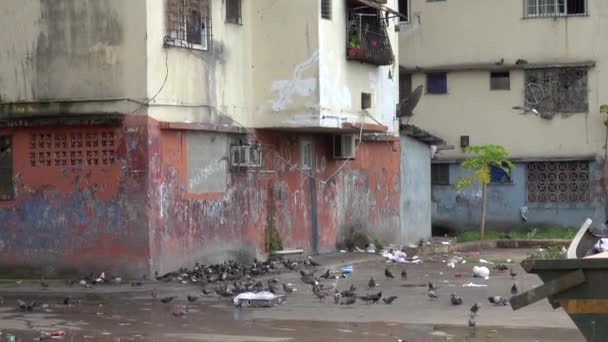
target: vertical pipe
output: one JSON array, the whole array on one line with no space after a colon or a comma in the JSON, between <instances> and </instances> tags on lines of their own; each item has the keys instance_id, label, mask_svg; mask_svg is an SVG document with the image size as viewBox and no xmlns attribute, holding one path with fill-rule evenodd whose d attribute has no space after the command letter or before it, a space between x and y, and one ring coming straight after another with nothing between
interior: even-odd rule
<instances>
[{"instance_id":1,"label":"vertical pipe","mask_svg":"<svg viewBox=\"0 0 608 342\"><path fill-rule=\"evenodd\" d=\"M310 154L311 152L311 167L309 179L310 185L311 207L311 213L312 235L312 249L314 254L318 254L318 226L317 221L316 198L316 182L314 176L316 168L316 155L315 150L314 137L311 141Z\"/></svg>"}]
</instances>

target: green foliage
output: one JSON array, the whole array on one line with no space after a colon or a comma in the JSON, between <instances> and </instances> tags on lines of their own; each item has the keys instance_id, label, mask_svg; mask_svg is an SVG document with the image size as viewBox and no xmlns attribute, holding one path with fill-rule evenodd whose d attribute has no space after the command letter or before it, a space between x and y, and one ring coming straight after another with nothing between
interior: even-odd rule
<instances>
[{"instance_id":1,"label":"green foliage","mask_svg":"<svg viewBox=\"0 0 608 342\"><path fill-rule=\"evenodd\" d=\"M268 253L272 253L283 249L282 244L282 240L273 219L270 219L266 226L265 233L265 251Z\"/></svg>"},{"instance_id":2,"label":"green foliage","mask_svg":"<svg viewBox=\"0 0 608 342\"><path fill-rule=\"evenodd\" d=\"M600 113L603 113L608 114L608 104L604 104L600 106Z\"/></svg>"},{"instance_id":3,"label":"green foliage","mask_svg":"<svg viewBox=\"0 0 608 342\"><path fill-rule=\"evenodd\" d=\"M550 247L548 248L542 249L538 249L530 253L528 253L528 259L565 259L567 254L563 252L565 251L560 247Z\"/></svg>"},{"instance_id":4,"label":"green foliage","mask_svg":"<svg viewBox=\"0 0 608 342\"><path fill-rule=\"evenodd\" d=\"M481 185L485 185L489 184L491 180L490 171L490 167L493 166L501 168L509 175L514 165L508 160L508 153L502 146L496 145L473 145L467 147L466 151L467 157L461 164L461 167L473 171L473 175L459 178L455 184L456 189L459 190L472 186L474 181L476 181Z\"/></svg>"},{"instance_id":5,"label":"green foliage","mask_svg":"<svg viewBox=\"0 0 608 342\"><path fill-rule=\"evenodd\" d=\"M357 247L361 249L365 249L369 244L370 242L369 238L366 233L365 233L361 231L354 231L351 237L352 242L354 247Z\"/></svg>"},{"instance_id":6,"label":"green foliage","mask_svg":"<svg viewBox=\"0 0 608 342\"><path fill-rule=\"evenodd\" d=\"M501 236L508 235L511 239L522 240L562 239L567 240L573 239L576 234L577 229L573 227L561 228L563 227L532 227L530 228L521 228L508 231L502 231L490 230L485 232L485 239L494 240L500 239ZM480 231L464 231L455 238L459 242L480 241Z\"/></svg>"},{"instance_id":7,"label":"green foliage","mask_svg":"<svg viewBox=\"0 0 608 342\"><path fill-rule=\"evenodd\" d=\"M383 245L382 244L378 239L374 239L374 241L373 241L376 251L379 251L383 249Z\"/></svg>"},{"instance_id":8,"label":"green foliage","mask_svg":"<svg viewBox=\"0 0 608 342\"><path fill-rule=\"evenodd\" d=\"M359 48L361 47L361 43L358 34L355 32L353 32L350 37L349 44L348 48Z\"/></svg>"}]
</instances>

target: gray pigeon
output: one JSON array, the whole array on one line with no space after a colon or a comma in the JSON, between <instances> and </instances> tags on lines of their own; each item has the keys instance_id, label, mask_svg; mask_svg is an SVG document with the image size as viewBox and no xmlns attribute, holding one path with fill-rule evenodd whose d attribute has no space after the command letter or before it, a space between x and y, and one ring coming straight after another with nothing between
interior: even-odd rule
<instances>
[{"instance_id":1,"label":"gray pigeon","mask_svg":"<svg viewBox=\"0 0 608 342\"><path fill-rule=\"evenodd\" d=\"M455 306L461 305L462 303L463 302L461 297L454 294L451 294L450 303Z\"/></svg>"},{"instance_id":2,"label":"gray pigeon","mask_svg":"<svg viewBox=\"0 0 608 342\"><path fill-rule=\"evenodd\" d=\"M429 300L435 300L439 297L434 290L429 290L427 294L429 298Z\"/></svg>"},{"instance_id":3,"label":"gray pigeon","mask_svg":"<svg viewBox=\"0 0 608 342\"><path fill-rule=\"evenodd\" d=\"M495 305L500 305L505 306L508 304L508 300L505 298L501 296L491 296L487 298L489 302Z\"/></svg>"},{"instance_id":4,"label":"gray pigeon","mask_svg":"<svg viewBox=\"0 0 608 342\"><path fill-rule=\"evenodd\" d=\"M517 284L513 284L513 286L511 288L511 295L517 295L518 293L518 289L516 285Z\"/></svg>"}]
</instances>

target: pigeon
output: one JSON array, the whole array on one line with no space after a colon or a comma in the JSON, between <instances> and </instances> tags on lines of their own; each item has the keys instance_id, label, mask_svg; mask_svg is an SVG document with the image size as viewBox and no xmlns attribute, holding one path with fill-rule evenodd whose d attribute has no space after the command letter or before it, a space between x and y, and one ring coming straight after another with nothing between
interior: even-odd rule
<instances>
[{"instance_id":1,"label":"pigeon","mask_svg":"<svg viewBox=\"0 0 608 342\"><path fill-rule=\"evenodd\" d=\"M314 277L314 272L315 274L314 270L310 271L300 270L300 272L299 272L302 277Z\"/></svg>"},{"instance_id":2,"label":"pigeon","mask_svg":"<svg viewBox=\"0 0 608 342\"><path fill-rule=\"evenodd\" d=\"M47 287L48 289L49 285L43 278L40 282L41 287L46 289Z\"/></svg>"},{"instance_id":3,"label":"pigeon","mask_svg":"<svg viewBox=\"0 0 608 342\"><path fill-rule=\"evenodd\" d=\"M289 283L283 283L282 286L285 293L292 293L297 291L293 284Z\"/></svg>"},{"instance_id":4,"label":"pigeon","mask_svg":"<svg viewBox=\"0 0 608 342\"><path fill-rule=\"evenodd\" d=\"M355 286L351 284L350 288L347 290L341 291L340 293L341 297L354 297L356 293L356 288Z\"/></svg>"},{"instance_id":5,"label":"pigeon","mask_svg":"<svg viewBox=\"0 0 608 342\"><path fill-rule=\"evenodd\" d=\"M174 298L175 300L175 296L171 296L167 297L161 298L161 302L167 304L165 303L170 303Z\"/></svg>"},{"instance_id":6,"label":"pigeon","mask_svg":"<svg viewBox=\"0 0 608 342\"><path fill-rule=\"evenodd\" d=\"M173 309L172 314L177 317L182 317L186 315L186 311L182 309L178 309L180 310L174 310Z\"/></svg>"},{"instance_id":7,"label":"pigeon","mask_svg":"<svg viewBox=\"0 0 608 342\"><path fill-rule=\"evenodd\" d=\"M335 304L339 304L341 300L342 297L341 297L340 293L336 291L334 294L334 300Z\"/></svg>"},{"instance_id":8,"label":"pigeon","mask_svg":"<svg viewBox=\"0 0 608 342\"><path fill-rule=\"evenodd\" d=\"M277 278L273 278L268 281L272 282L274 284L280 284L280 280Z\"/></svg>"},{"instance_id":9,"label":"pigeon","mask_svg":"<svg viewBox=\"0 0 608 342\"><path fill-rule=\"evenodd\" d=\"M315 261L309 256L307 258L310 263L310 265L315 266L313 267L317 267L321 266L321 264Z\"/></svg>"},{"instance_id":10,"label":"pigeon","mask_svg":"<svg viewBox=\"0 0 608 342\"><path fill-rule=\"evenodd\" d=\"M476 326L476 324L475 320L471 317L472 318L469 318L468 322L468 326L472 328Z\"/></svg>"},{"instance_id":11,"label":"pigeon","mask_svg":"<svg viewBox=\"0 0 608 342\"><path fill-rule=\"evenodd\" d=\"M406 270L403 270L401 273L401 277L403 280L407 280L407 274Z\"/></svg>"},{"instance_id":12,"label":"pigeon","mask_svg":"<svg viewBox=\"0 0 608 342\"><path fill-rule=\"evenodd\" d=\"M434 290L429 290L427 294L427 295L429 298L429 300L435 300L439 297Z\"/></svg>"},{"instance_id":13,"label":"pigeon","mask_svg":"<svg viewBox=\"0 0 608 342\"><path fill-rule=\"evenodd\" d=\"M378 286L378 285L375 281L373 277L371 277L368 283L368 287L370 288L374 288Z\"/></svg>"},{"instance_id":14,"label":"pigeon","mask_svg":"<svg viewBox=\"0 0 608 342\"><path fill-rule=\"evenodd\" d=\"M481 307L482 306L478 303L475 303L470 309L471 315L474 316L476 315Z\"/></svg>"},{"instance_id":15,"label":"pigeon","mask_svg":"<svg viewBox=\"0 0 608 342\"><path fill-rule=\"evenodd\" d=\"M494 64L498 65L503 65L504 63L504 58L502 58Z\"/></svg>"},{"instance_id":16,"label":"pigeon","mask_svg":"<svg viewBox=\"0 0 608 342\"><path fill-rule=\"evenodd\" d=\"M517 284L513 284L513 286L511 288L511 295L517 295L518 293L518 289L516 285Z\"/></svg>"},{"instance_id":17,"label":"pigeon","mask_svg":"<svg viewBox=\"0 0 608 342\"><path fill-rule=\"evenodd\" d=\"M387 279L390 278L394 278L394 277L391 271L387 268L385 268L385 273L384 273Z\"/></svg>"},{"instance_id":18,"label":"pigeon","mask_svg":"<svg viewBox=\"0 0 608 342\"><path fill-rule=\"evenodd\" d=\"M516 65L520 65L527 64L528 62L527 60L521 59L517 59L515 63Z\"/></svg>"},{"instance_id":19,"label":"pigeon","mask_svg":"<svg viewBox=\"0 0 608 342\"><path fill-rule=\"evenodd\" d=\"M301 281L307 284L312 285L314 286L317 282L315 279L314 275L302 275L300 279L301 279Z\"/></svg>"},{"instance_id":20,"label":"pigeon","mask_svg":"<svg viewBox=\"0 0 608 342\"><path fill-rule=\"evenodd\" d=\"M379 301L382 296L382 292L379 292L375 294L370 294L362 296L359 297L359 299L368 303L371 302L375 303Z\"/></svg>"},{"instance_id":21,"label":"pigeon","mask_svg":"<svg viewBox=\"0 0 608 342\"><path fill-rule=\"evenodd\" d=\"M136 282L132 282L131 285L133 287L143 286L143 282L139 281L134 281Z\"/></svg>"},{"instance_id":22,"label":"pigeon","mask_svg":"<svg viewBox=\"0 0 608 342\"><path fill-rule=\"evenodd\" d=\"M205 288L201 288L201 292L206 295L212 294L213 292L208 290Z\"/></svg>"},{"instance_id":23,"label":"pigeon","mask_svg":"<svg viewBox=\"0 0 608 342\"><path fill-rule=\"evenodd\" d=\"M328 268L325 273L318 277L322 278L327 279L330 277L330 271Z\"/></svg>"},{"instance_id":24,"label":"pigeon","mask_svg":"<svg viewBox=\"0 0 608 342\"><path fill-rule=\"evenodd\" d=\"M324 289L321 286L315 285L313 287L313 294L321 301L323 301L325 297L329 295L328 291Z\"/></svg>"},{"instance_id":25,"label":"pigeon","mask_svg":"<svg viewBox=\"0 0 608 342\"><path fill-rule=\"evenodd\" d=\"M71 301L70 297L65 297L63 301L63 305L68 306L70 305L70 299Z\"/></svg>"},{"instance_id":26,"label":"pigeon","mask_svg":"<svg viewBox=\"0 0 608 342\"><path fill-rule=\"evenodd\" d=\"M450 303L455 306L461 305L462 303L463 302L461 297L454 294L451 294Z\"/></svg>"},{"instance_id":27,"label":"pigeon","mask_svg":"<svg viewBox=\"0 0 608 342\"><path fill-rule=\"evenodd\" d=\"M188 294L187 299L190 303L192 303L198 300L198 297L197 296L193 296L189 295Z\"/></svg>"},{"instance_id":28,"label":"pigeon","mask_svg":"<svg viewBox=\"0 0 608 342\"><path fill-rule=\"evenodd\" d=\"M501 305L506 306L508 302L507 299L501 296L490 296L489 298L488 296L488 301L493 304L499 306L497 305Z\"/></svg>"},{"instance_id":29,"label":"pigeon","mask_svg":"<svg viewBox=\"0 0 608 342\"><path fill-rule=\"evenodd\" d=\"M437 290L441 287L437 285L436 285L431 282L429 282L428 285L428 289L431 290Z\"/></svg>"},{"instance_id":30,"label":"pigeon","mask_svg":"<svg viewBox=\"0 0 608 342\"><path fill-rule=\"evenodd\" d=\"M157 294L156 289L154 289L151 291L151 295L153 299L157 299L158 295Z\"/></svg>"},{"instance_id":31,"label":"pigeon","mask_svg":"<svg viewBox=\"0 0 608 342\"><path fill-rule=\"evenodd\" d=\"M507 270L509 268L505 265L503 264L499 264L497 265L493 268L499 271L499 272L503 272Z\"/></svg>"},{"instance_id":32,"label":"pigeon","mask_svg":"<svg viewBox=\"0 0 608 342\"><path fill-rule=\"evenodd\" d=\"M23 311L32 312L35 307L36 307L40 305L36 302L30 302L29 304L25 302L20 299L18 299L17 302L18 306L22 312Z\"/></svg>"},{"instance_id":33,"label":"pigeon","mask_svg":"<svg viewBox=\"0 0 608 342\"><path fill-rule=\"evenodd\" d=\"M397 296L391 296L387 298L382 298L382 299L384 303L389 305L393 303L392 302L398 298Z\"/></svg>"},{"instance_id":34,"label":"pigeon","mask_svg":"<svg viewBox=\"0 0 608 342\"><path fill-rule=\"evenodd\" d=\"M340 302L341 305L351 305L355 303L357 299L357 297L355 296L350 296L352 297L348 297L342 298L342 300Z\"/></svg>"},{"instance_id":35,"label":"pigeon","mask_svg":"<svg viewBox=\"0 0 608 342\"><path fill-rule=\"evenodd\" d=\"M510 275L513 280L517 275L516 271L515 273L511 268L509 274Z\"/></svg>"}]
</instances>

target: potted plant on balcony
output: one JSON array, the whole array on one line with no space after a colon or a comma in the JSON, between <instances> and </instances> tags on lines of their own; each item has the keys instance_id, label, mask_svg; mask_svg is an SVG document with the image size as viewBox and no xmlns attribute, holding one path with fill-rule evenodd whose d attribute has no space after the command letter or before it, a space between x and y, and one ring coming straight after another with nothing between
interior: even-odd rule
<instances>
[{"instance_id":1,"label":"potted plant on balcony","mask_svg":"<svg viewBox=\"0 0 608 342\"><path fill-rule=\"evenodd\" d=\"M348 54L349 58L353 58L358 56L360 54L361 48L361 42L359 37L357 33L355 31L351 36L348 43Z\"/></svg>"}]
</instances>

